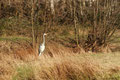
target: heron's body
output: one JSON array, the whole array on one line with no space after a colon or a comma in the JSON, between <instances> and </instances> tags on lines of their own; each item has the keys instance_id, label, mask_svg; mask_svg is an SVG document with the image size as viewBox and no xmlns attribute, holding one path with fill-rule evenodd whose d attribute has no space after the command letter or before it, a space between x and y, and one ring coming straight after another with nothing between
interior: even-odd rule
<instances>
[{"instance_id":1,"label":"heron's body","mask_svg":"<svg viewBox=\"0 0 120 80\"><path fill-rule=\"evenodd\" d=\"M45 49L45 35L48 35L44 33L43 36L43 42L39 47L39 57L41 54Z\"/></svg>"},{"instance_id":2,"label":"heron's body","mask_svg":"<svg viewBox=\"0 0 120 80\"><path fill-rule=\"evenodd\" d=\"M45 48L45 44L41 44L39 50L39 56L40 56L42 52L43 52Z\"/></svg>"}]
</instances>

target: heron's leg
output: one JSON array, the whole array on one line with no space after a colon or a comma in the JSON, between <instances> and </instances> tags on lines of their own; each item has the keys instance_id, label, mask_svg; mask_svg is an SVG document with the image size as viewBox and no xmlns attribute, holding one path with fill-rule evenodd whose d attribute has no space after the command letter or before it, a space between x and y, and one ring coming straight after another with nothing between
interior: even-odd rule
<instances>
[{"instance_id":1,"label":"heron's leg","mask_svg":"<svg viewBox=\"0 0 120 80\"><path fill-rule=\"evenodd\" d=\"M39 53L39 57L41 54L42 53Z\"/></svg>"}]
</instances>

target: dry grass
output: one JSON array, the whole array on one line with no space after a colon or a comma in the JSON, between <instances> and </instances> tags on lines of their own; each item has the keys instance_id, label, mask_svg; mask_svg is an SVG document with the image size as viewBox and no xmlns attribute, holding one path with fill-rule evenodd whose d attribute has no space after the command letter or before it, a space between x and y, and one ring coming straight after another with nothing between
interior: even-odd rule
<instances>
[{"instance_id":1,"label":"dry grass","mask_svg":"<svg viewBox=\"0 0 120 80\"><path fill-rule=\"evenodd\" d=\"M120 80L120 59L119 60L120 55L119 53L109 54L72 54L74 53L62 55L57 54L52 57L48 56L50 55L45 55L45 54L37 58L33 55L30 55L26 57L26 60L21 60L14 57L14 55L8 55L0 53L0 80Z\"/></svg>"},{"instance_id":2,"label":"dry grass","mask_svg":"<svg viewBox=\"0 0 120 80\"><path fill-rule=\"evenodd\" d=\"M39 57L34 55L35 53L32 49L27 46L25 47L24 45L24 47L14 43L14 44L7 42L2 42L1 44L0 57L0 80L120 80L120 57L120 52L110 53L92 53L86 54L88 53L80 54L72 52L72 50L64 47L63 46L53 42L48 44L47 45L45 52L40 56ZM5 49L11 49L14 51L2 51ZM8 45L3 46L2 44L6 44ZM17 54L19 55L15 55L15 53ZM7 44L9 43L9 45ZM23 56L25 57L22 57Z\"/></svg>"},{"instance_id":3,"label":"dry grass","mask_svg":"<svg viewBox=\"0 0 120 80\"><path fill-rule=\"evenodd\" d=\"M47 45L45 52L40 57L33 55L35 54L34 50L25 44L24 43L22 44L10 42L4 42L4 41L0 43L0 80L120 80L120 57L119 59L120 55L119 52L113 53L103 53L105 54L100 53L94 54L96 53L91 53L87 54L87 53L82 54L74 53L70 48L66 48L63 46L54 42L49 42Z\"/></svg>"}]
</instances>

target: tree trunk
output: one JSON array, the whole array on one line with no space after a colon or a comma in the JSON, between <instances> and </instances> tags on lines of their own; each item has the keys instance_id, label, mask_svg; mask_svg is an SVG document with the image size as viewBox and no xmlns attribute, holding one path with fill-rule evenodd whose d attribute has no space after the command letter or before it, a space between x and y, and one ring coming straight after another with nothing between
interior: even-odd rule
<instances>
[{"instance_id":1,"label":"tree trunk","mask_svg":"<svg viewBox=\"0 0 120 80\"><path fill-rule=\"evenodd\" d=\"M32 29L32 43L34 49L35 47L35 37L34 24L34 0L32 0L32 6L31 13L31 17Z\"/></svg>"},{"instance_id":2,"label":"tree trunk","mask_svg":"<svg viewBox=\"0 0 120 80\"><path fill-rule=\"evenodd\" d=\"M9 4L11 7L11 0L9 0Z\"/></svg>"},{"instance_id":3,"label":"tree trunk","mask_svg":"<svg viewBox=\"0 0 120 80\"><path fill-rule=\"evenodd\" d=\"M55 13L54 6L54 0L51 0L51 11L53 15Z\"/></svg>"},{"instance_id":4,"label":"tree trunk","mask_svg":"<svg viewBox=\"0 0 120 80\"><path fill-rule=\"evenodd\" d=\"M75 34L75 38L77 46L79 47L78 38L77 27L77 23L76 10L76 1L74 0L74 24Z\"/></svg>"}]
</instances>

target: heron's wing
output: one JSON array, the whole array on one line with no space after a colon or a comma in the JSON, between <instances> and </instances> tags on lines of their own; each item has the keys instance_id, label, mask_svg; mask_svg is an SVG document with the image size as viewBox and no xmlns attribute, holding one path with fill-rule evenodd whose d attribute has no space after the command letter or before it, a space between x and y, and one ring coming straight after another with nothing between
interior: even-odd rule
<instances>
[{"instance_id":1,"label":"heron's wing","mask_svg":"<svg viewBox=\"0 0 120 80\"><path fill-rule=\"evenodd\" d=\"M40 50L41 46L40 44L38 51L39 53L38 54L42 53L41 52L41 48Z\"/></svg>"}]
</instances>

